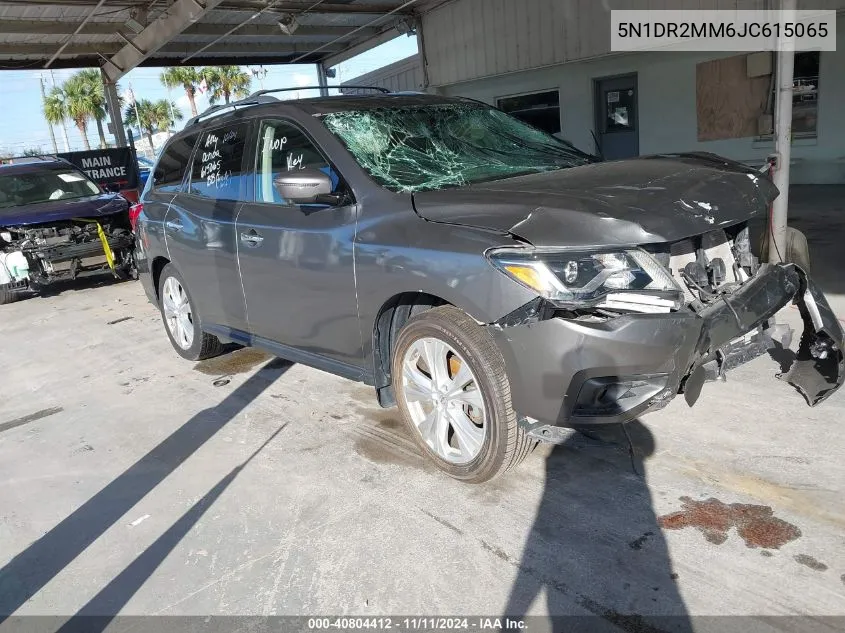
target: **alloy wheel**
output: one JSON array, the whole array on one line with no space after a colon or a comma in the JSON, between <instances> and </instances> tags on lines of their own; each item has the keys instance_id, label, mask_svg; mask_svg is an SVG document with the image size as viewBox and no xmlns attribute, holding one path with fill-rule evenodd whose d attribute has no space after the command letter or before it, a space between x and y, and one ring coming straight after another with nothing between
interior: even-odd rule
<instances>
[{"instance_id":1,"label":"alloy wheel","mask_svg":"<svg viewBox=\"0 0 845 633\"><path fill-rule=\"evenodd\" d=\"M470 462L480 453L485 441L487 429L487 414L479 382L466 361L453 347L438 338L424 337L413 342L405 353L402 364L402 388L412 422L424 441L437 456L453 464L462 464Z\"/></svg>"},{"instance_id":2,"label":"alloy wheel","mask_svg":"<svg viewBox=\"0 0 845 633\"><path fill-rule=\"evenodd\" d=\"M194 327L191 309L187 294L179 281L174 277L169 277L164 281L162 296L162 304L166 324L173 338L179 347L185 350L190 349L193 344L194 336Z\"/></svg>"}]
</instances>

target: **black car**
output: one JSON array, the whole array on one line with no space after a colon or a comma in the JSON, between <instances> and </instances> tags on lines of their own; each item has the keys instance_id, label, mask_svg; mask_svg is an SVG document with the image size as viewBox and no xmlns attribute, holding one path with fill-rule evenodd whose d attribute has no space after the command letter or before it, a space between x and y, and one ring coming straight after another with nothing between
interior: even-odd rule
<instances>
[{"instance_id":1,"label":"black car","mask_svg":"<svg viewBox=\"0 0 845 633\"><path fill-rule=\"evenodd\" d=\"M806 326L789 380L815 405L843 384L843 331L825 299L804 271L792 264L759 264L751 252L748 219L764 216L777 190L744 166L708 154L666 155L604 163L494 108L470 100L424 95L341 96L290 102L260 94L197 117L168 142L143 193L138 229L140 267L146 292L160 307L167 333L178 354L195 361L219 353L222 340L260 347L274 354L372 385L382 406L397 406L421 448L448 474L467 481L486 481L521 461L537 440L560 440L560 428L624 422L667 403L680 392L693 404L704 382L778 344L788 344L790 332L771 325L771 316L793 300L799 302Z\"/></svg>"},{"instance_id":2,"label":"black car","mask_svg":"<svg viewBox=\"0 0 845 633\"><path fill-rule=\"evenodd\" d=\"M134 239L131 232L128 202L119 195L105 192L84 173L64 160L35 159L0 166L0 304L9 303L25 293L35 291L55 281L108 272L123 278L134 275Z\"/></svg>"}]
</instances>

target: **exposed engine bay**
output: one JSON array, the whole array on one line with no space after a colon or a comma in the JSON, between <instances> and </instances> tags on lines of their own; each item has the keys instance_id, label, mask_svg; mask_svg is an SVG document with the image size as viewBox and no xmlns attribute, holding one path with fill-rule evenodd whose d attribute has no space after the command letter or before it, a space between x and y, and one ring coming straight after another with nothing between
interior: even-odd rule
<instances>
[{"instance_id":1,"label":"exposed engine bay","mask_svg":"<svg viewBox=\"0 0 845 633\"><path fill-rule=\"evenodd\" d=\"M49 284L62 279L72 279L111 270L117 278L128 278L136 275L133 252L134 241L126 214L116 214L95 220L82 218L50 223L22 226L0 227L0 285L5 285L10 290L23 290Z\"/></svg>"}]
</instances>

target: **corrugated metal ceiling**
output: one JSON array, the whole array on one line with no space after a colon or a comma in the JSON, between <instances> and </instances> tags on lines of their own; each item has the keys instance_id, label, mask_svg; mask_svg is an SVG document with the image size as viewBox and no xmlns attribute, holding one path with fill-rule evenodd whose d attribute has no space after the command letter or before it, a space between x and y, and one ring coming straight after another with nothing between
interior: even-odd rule
<instances>
[{"instance_id":1,"label":"corrugated metal ceiling","mask_svg":"<svg viewBox=\"0 0 845 633\"><path fill-rule=\"evenodd\" d=\"M224 0L140 62L144 66L178 65L183 58L210 44L208 49L198 53L186 63L193 65L231 63L235 64L286 63L297 60L301 63L316 63L395 28L398 21L432 4L433 0L309 0ZM66 44L64 51L50 63L53 68L99 66L136 37L130 17L146 27L166 12L177 0L108 0L93 13L99 0L0 0L0 69L25 68L42 68ZM279 17L287 13L294 14L299 25L293 35L284 34L278 26ZM90 13L90 18L78 34L74 32ZM229 30L245 22L240 28L227 35Z\"/></svg>"}]
</instances>

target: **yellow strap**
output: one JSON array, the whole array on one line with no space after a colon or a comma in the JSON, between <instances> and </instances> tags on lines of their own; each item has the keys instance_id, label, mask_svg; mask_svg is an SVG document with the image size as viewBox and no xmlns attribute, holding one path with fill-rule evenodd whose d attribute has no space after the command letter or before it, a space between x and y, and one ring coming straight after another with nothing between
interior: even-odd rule
<instances>
[{"instance_id":1,"label":"yellow strap","mask_svg":"<svg viewBox=\"0 0 845 633\"><path fill-rule=\"evenodd\" d=\"M81 218L73 218L77 221L96 224L99 238L103 247L104 254L110 269L114 272L114 256L109 246L107 237L101 225L98 221Z\"/></svg>"}]
</instances>

